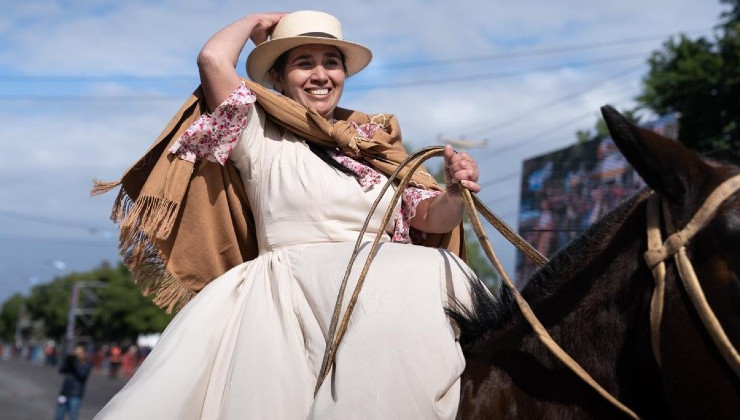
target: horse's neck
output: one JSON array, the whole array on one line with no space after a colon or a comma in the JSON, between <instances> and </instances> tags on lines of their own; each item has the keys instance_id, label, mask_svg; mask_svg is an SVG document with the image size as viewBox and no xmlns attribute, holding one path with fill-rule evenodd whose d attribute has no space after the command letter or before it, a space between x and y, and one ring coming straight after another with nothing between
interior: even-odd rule
<instances>
[{"instance_id":1,"label":"horse's neck","mask_svg":"<svg viewBox=\"0 0 740 420\"><path fill-rule=\"evenodd\" d=\"M643 201L639 196L622 215L588 232L559 254L534 277L523 293L535 313L561 347L595 377L616 383L626 376L617 370L629 357L635 366L651 365L650 354L643 351L649 339L648 309L652 283L649 273L641 261L645 246L645 221ZM502 343L518 343L519 350L532 354L546 364L551 364L552 356L536 338L524 319L517 312L508 328L502 330L498 339ZM506 340L519 336L521 340Z\"/></svg>"},{"instance_id":2,"label":"horse's neck","mask_svg":"<svg viewBox=\"0 0 740 420\"><path fill-rule=\"evenodd\" d=\"M564 250L554 256L546 267L533 277L523 294L536 314L558 344L606 389L632 408L658 418L651 408L660 397L661 384L658 371L650 350L648 312L652 282L649 271L641 261L645 246L645 193L640 193L608 215ZM463 323L469 336L479 338L464 344L467 364L464 379L462 412L472 418L487 416L480 413L515 413L522 418L622 418L623 414L598 395L550 353L539 340L505 293L501 299L489 301L479 318L488 322ZM477 329L482 323L490 327Z\"/></svg>"},{"instance_id":3,"label":"horse's neck","mask_svg":"<svg viewBox=\"0 0 740 420\"><path fill-rule=\"evenodd\" d=\"M549 286L544 286L545 279L539 284L549 292L545 295L527 290L524 296L541 319L548 320L548 328L552 325L553 334L562 336L564 346L571 346L575 352L581 345L584 352L593 352L596 344L603 341L612 342L626 339L634 320L648 305L649 295L652 285L647 271L640 273L640 261L644 246L644 239L636 234L635 217L631 217L605 245L603 249L591 249L585 254L577 253L572 257L571 267L564 267L556 273L550 272ZM616 351L615 346L610 346L609 350Z\"/></svg>"}]
</instances>

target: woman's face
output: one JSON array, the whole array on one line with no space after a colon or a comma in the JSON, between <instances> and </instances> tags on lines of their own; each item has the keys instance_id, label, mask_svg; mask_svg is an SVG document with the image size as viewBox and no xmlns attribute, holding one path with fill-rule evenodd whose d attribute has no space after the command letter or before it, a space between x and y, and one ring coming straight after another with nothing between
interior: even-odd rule
<instances>
[{"instance_id":1,"label":"woman's face","mask_svg":"<svg viewBox=\"0 0 740 420\"><path fill-rule=\"evenodd\" d=\"M284 70L279 75L275 70L271 72L276 89L306 107L314 107L325 119L332 119L334 112L342 93L345 79L345 72L340 51L335 47L327 45L315 44L309 44L296 47L289 51Z\"/></svg>"}]
</instances>

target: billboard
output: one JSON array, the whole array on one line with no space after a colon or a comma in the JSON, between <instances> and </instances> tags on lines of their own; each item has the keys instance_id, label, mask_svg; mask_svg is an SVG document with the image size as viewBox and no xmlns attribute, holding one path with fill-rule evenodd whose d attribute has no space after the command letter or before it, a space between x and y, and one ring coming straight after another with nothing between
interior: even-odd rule
<instances>
[{"instance_id":1,"label":"billboard","mask_svg":"<svg viewBox=\"0 0 740 420\"><path fill-rule=\"evenodd\" d=\"M597 220L621 202L644 187L644 183L622 155L611 138L602 138L578 144L524 161L522 173L518 225L519 234L545 256L549 258L559 249L565 246ZM643 126L675 139L677 131L676 115L668 115ZM521 287L538 267L517 251L516 272L517 284Z\"/></svg>"}]
</instances>

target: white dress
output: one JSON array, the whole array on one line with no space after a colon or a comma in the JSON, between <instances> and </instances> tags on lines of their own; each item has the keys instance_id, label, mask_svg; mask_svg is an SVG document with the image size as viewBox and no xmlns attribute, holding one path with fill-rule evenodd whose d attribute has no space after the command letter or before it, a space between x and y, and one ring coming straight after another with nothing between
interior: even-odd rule
<instances>
[{"instance_id":1,"label":"white dress","mask_svg":"<svg viewBox=\"0 0 740 420\"><path fill-rule=\"evenodd\" d=\"M383 242L371 267L332 369L315 398L313 393L337 293L358 233L381 186L364 191L355 178L335 170L311 152L305 142L276 127L256 105L249 115L249 120L230 156L240 170L255 218L259 257L235 267L210 283L176 315L147 359L126 386L95 417L102 420L277 419L454 419L460 397L460 376L466 364L453 327L443 310L454 298L468 303L468 282L476 277L462 261L446 250L390 242L389 228L381 229L382 209L373 219L367 232L382 232ZM348 286L348 298L364 262L369 243L364 244ZM390 191L379 208L387 209Z\"/></svg>"}]
</instances>

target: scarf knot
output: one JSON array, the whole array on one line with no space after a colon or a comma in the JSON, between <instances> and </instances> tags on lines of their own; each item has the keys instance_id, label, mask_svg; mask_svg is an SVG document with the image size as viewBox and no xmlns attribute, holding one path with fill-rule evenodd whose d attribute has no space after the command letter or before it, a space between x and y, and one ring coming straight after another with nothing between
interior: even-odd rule
<instances>
[{"instance_id":1,"label":"scarf knot","mask_svg":"<svg viewBox=\"0 0 740 420\"><path fill-rule=\"evenodd\" d=\"M339 120L332 125L331 136L337 143L338 148L345 154L355 159L360 158L361 156L361 148L359 143L366 140L357 132L355 127L349 121Z\"/></svg>"}]
</instances>

